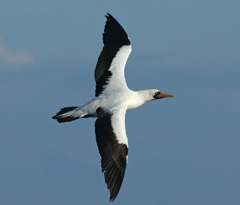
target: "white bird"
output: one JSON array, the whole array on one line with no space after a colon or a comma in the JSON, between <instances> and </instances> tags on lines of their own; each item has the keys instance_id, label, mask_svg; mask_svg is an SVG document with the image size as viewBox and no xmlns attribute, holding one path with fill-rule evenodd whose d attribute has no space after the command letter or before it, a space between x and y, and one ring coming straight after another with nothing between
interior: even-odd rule
<instances>
[{"instance_id":1,"label":"white bird","mask_svg":"<svg viewBox=\"0 0 240 205\"><path fill-rule=\"evenodd\" d=\"M127 110L139 107L147 102L168 97L172 97L174 96L156 89L152 89L136 91L129 89L126 82L124 73L125 65L132 49L130 41L127 34L123 28L113 16L107 13L106 17L107 19L103 35L103 42L104 46L99 56L95 71L95 78L96 82L95 97L83 106L71 107L64 107L52 118L57 120L59 123L71 121L81 118L93 117L97 117L95 124L96 139L99 152L101 156L101 165L107 186L110 192L110 201L114 201L118 194L124 177L128 156L128 139L126 134L125 121L125 115Z\"/></svg>"}]
</instances>

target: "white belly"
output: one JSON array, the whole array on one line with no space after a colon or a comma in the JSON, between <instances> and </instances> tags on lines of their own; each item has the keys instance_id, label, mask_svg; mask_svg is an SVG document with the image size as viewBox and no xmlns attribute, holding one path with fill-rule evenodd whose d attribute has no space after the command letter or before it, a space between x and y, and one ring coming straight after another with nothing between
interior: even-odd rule
<instances>
[{"instance_id":1,"label":"white belly","mask_svg":"<svg viewBox=\"0 0 240 205\"><path fill-rule=\"evenodd\" d=\"M115 91L104 93L96 98L92 99L92 100L81 107L80 106L79 112L84 113L87 115L96 116L96 112L97 108L101 107L106 109L112 112L116 109L118 109L122 107L127 107L127 109L133 109L138 107L142 105L143 104L142 100L139 99L137 94L133 91L129 90L125 90L123 91Z\"/></svg>"}]
</instances>

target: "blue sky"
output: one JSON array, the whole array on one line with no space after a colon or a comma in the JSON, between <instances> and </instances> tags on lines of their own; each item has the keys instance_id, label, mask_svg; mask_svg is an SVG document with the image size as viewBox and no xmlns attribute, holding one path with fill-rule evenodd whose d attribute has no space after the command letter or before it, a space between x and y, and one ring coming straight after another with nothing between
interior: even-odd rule
<instances>
[{"instance_id":1,"label":"blue sky","mask_svg":"<svg viewBox=\"0 0 240 205\"><path fill-rule=\"evenodd\" d=\"M126 123L130 146L129 155L129 164L123 185L115 204L186 205L212 205L239 204L240 168L239 158L240 154L239 144L240 84L240 57L240 32L239 13L240 5L238 1L207 0L197 1L192 0L130 1L61 1L3 0L0 9L0 89L1 96L0 105L0 163L0 203L7 205L27 205L104 204L108 203L108 194L100 168L100 158L96 148L93 119L82 120L60 125L50 118L61 106L80 105L94 96L93 74L96 61L102 46L101 37L105 21L104 15L109 12L118 19L128 32L134 47L126 68L126 76L129 86L134 89L157 88L176 94L176 98L149 104L137 110L128 112Z\"/></svg>"}]
</instances>

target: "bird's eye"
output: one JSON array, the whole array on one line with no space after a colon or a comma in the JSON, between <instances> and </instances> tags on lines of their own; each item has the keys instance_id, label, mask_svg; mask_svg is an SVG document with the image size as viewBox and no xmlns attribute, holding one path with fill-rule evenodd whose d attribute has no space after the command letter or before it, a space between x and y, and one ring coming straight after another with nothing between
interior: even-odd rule
<instances>
[{"instance_id":1,"label":"bird's eye","mask_svg":"<svg viewBox=\"0 0 240 205\"><path fill-rule=\"evenodd\" d=\"M157 91L154 95L154 97L153 95L154 99L159 99L160 97L161 92L159 91Z\"/></svg>"}]
</instances>

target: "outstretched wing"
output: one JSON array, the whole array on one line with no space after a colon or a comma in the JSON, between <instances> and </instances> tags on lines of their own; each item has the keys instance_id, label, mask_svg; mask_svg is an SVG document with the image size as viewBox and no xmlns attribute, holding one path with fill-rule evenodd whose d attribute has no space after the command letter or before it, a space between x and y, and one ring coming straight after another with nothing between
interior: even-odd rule
<instances>
[{"instance_id":1,"label":"outstretched wing","mask_svg":"<svg viewBox=\"0 0 240 205\"><path fill-rule=\"evenodd\" d=\"M103 173L104 173L105 181L110 192L110 201L113 201L117 196L121 187L123 180L127 164L128 148L128 142L125 130L125 110L121 112L121 111L114 113L110 113L102 108L97 108L97 119L95 123L95 127L96 139L99 152L101 156L101 165Z\"/></svg>"},{"instance_id":2,"label":"outstretched wing","mask_svg":"<svg viewBox=\"0 0 240 205\"><path fill-rule=\"evenodd\" d=\"M95 73L96 87L95 94L96 96L100 95L103 91L109 87L113 88L127 86L124 74L124 69L129 55L131 51L131 44L128 38L128 36L124 29L114 17L107 13L106 17L107 19L103 35L103 42L104 46L101 52L95 69Z\"/></svg>"}]
</instances>

